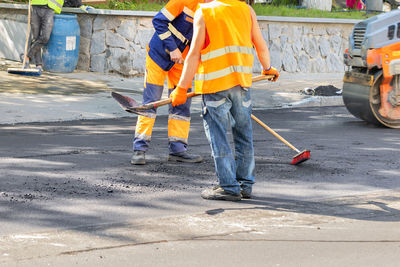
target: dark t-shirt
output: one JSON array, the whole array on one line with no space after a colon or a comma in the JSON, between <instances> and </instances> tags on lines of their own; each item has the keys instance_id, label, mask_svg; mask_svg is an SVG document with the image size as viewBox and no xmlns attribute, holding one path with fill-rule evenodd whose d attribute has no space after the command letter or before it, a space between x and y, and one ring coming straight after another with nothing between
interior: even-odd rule
<instances>
[{"instance_id":1,"label":"dark t-shirt","mask_svg":"<svg viewBox=\"0 0 400 267\"><path fill-rule=\"evenodd\" d=\"M80 7L82 5L82 1L80 0L65 0L64 3L63 7Z\"/></svg>"}]
</instances>

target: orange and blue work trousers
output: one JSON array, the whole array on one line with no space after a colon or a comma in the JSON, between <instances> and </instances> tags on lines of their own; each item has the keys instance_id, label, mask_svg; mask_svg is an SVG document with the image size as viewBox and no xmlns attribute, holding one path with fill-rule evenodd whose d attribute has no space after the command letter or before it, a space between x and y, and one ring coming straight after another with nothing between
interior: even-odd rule
<instances>
[{"instance_id":1,"label":"orange and blue work trousers","mask_svg":"<svg viewBox=\"0 0 400 267\"><path fill-rule=\"evenodd\" d=\"M161 68L147 55L146 60L146 68L144 89L143 96L143 104L147 104L161 99L164 86L165 79L167 77L168 97L178 83L182 72L183 66L182 64L175 64L170 70L166 71ZM191 99L189 98L185 104L174 107L170 103L169 107L168 130L169 153L171 154L187 151L188 138L190 125L190 111ZM153 128L156 118L156 108L149 110L142 116L138 116L133 143L133 150L147 151L151 138ZM191 88L187 91L190 92Z\"/></svg>"}]
</instances>

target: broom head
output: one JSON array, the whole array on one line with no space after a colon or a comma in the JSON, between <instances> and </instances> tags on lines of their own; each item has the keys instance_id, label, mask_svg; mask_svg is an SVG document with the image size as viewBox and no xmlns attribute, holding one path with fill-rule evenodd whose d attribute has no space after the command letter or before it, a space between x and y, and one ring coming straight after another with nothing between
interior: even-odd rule
<instances>
[{"instance_id":1,"label":"broom head","mask_svg":"<svg viewBox=\"0 0 400 267\"><path fill-rule=\"evenodd\" d=\"M303 162L309 159L310 159L310 150L303 150L303 151L294 156L292 161L291 164L294 165L298 165Z\"/></svg>"},{"instance_id":2,"label":"broom head","mask_svg":"<svg viewBox=\"0 0 400 267\"><path fill-rule=\"evenodd\" d=\"M41 70L34 68L36 69L24 68L9 68L7 69L8 73L15 74L31 76L40 76L41 74Z\"/></svg>"}]
</instances>

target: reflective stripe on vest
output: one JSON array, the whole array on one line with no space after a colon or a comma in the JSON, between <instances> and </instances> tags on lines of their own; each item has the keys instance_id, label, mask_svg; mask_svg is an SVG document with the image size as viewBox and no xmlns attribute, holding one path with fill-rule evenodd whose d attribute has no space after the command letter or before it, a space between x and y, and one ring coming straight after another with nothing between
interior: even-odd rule
<instances>
[{"instance_id":1,"label":"reflective stripe on vest","mask_svg":"<svg viewBox=\"0 0 400 267\"><path fill-rule=\"evenodd\" d=\"M50 4L51 3L54 4L57 8L62 9L63 3L63 1L57 2L59 1L53 0L48 0Z\"/></svg>"},{"instance_id":2,"label":"reflective stripe on vest","mask_svg":"<svg viewBox=\"0 0 400 267\"><path fill-rule=\"evenodd\" d=\"M212 51L211 51L205 54L201 55L201 59L203 62L209 60L223 55L229 53L238 53L249 54L253 55L253 48L248 47L236 46L228 46Z\"/></svg>"},{"instance_id":3,"label":"reflective stripe on vest","mask_svg":"<svg viewBox=\"0 0 400 267\"><path fill-rule=\"evenodd\" d=\"M229 66L227 68L213 72L205 74L199 74L199 73L195 76L197 81L208 81L220 78L228 75L234 73L241 73L252 74L252 67L240 66Z\"/></svg>"},{"instance_id":4,"label":"reflective stripe on vest","mask_svg":"<svg viewBox=\"0 0 400 267\"><path fill-rule=\"evenodd\" d=\"M47 5L52 9L53 9L55 13L60 14L61 12L64 1L62 0L48 0L48 1Z\"/></svg>"}]
</instances>

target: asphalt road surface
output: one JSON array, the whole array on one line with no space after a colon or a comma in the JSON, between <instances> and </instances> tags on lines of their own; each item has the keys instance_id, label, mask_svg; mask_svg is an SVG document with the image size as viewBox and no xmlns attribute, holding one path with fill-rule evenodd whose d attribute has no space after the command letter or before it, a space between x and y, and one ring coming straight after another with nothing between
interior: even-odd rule
<instances>
[{"instance_id":1,"label":"asphalt road surface","mask_svg":"<svg viewBox=\"0 0 400 267\"><path fill-rule=\"evenodd\" d=\"M397 266L400 258L400 172L399 168L400 136L398 130L373 126L355 118L343 107L322 107L257 111L253 113L298 148L311 150L311 159L298 166L289 165L295 153L253 121L256 161L256 180L253 199L236 202L210 201L201 199L200 191L216 184L213 162L199 114L193 114L190 136L190 152L203 155L204 163L190 164L167 162L167 116L157 117L150 149L146 155L148 164L144 166L130 166L133 130L136 120L134 116L119 119L6 125L0 126L0 266L15 266L49 265L58 266L220 266L224 264L258 266Z\"/></svg>"}]
</instances>

